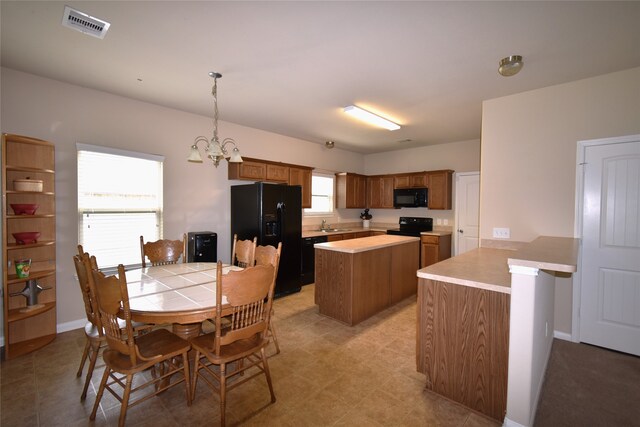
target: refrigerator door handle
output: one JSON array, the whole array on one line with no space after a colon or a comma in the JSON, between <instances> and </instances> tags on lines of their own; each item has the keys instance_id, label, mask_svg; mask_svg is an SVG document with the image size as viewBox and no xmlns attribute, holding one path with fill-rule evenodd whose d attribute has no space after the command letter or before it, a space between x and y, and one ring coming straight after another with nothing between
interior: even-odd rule
<instances>
[{"instance_id":1,"label":"refrigerator door handle","mask_svg":"<svg viewBox=\"0 0 640 427\"><path fill-rule=\"evenodd\" d=\"M283 237L283 233L285 218L286 210L286 206L284 202L278 202L277 207L277 217L278 229L279 241L282 241Z\"/></svg>"}]
</instances>

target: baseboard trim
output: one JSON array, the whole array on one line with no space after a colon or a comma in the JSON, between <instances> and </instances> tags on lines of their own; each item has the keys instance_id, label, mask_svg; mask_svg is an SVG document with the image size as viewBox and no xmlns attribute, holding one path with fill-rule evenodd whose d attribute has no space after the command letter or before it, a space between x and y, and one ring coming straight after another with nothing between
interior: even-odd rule
<instances>
[{"instance_id":1,"label":"baseboard trim","mask_svg":"<svg viewBox=\"0 0 640 427\"><path fill-rule=\"evenodd\" d=\"M504 417L503 427L527 427L510 419L505 417L505 419Z\"/></svg>"},{"instance_id":2,"label":"baseboard trim","mask_svg":"<svg viewBox=\"0 0 640 427\"><path fill-rule=\"evenodd\" d=\"M57 324L57 333L61 333L73 330L82 328L86 325L87 321L86 319L79 319L73 321Z\"/></svg>"},{"instance_id":3,"label":"baseboard trim","mask_svg":"<svg viewBox=\"0 0 640 427\"><path fill-rule=\"evenodd\" d=\"M573 341L571 333L568 333L560 331L554 330L553 334L554 338L555 338L571 342Z\"/></svg>"}]
</instances>

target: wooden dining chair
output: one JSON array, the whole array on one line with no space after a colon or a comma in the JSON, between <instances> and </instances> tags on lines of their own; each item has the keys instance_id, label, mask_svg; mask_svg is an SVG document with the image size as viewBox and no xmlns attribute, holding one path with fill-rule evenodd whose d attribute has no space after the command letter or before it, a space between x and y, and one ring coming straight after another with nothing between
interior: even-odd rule
<instances>
[{"instance_id":1,"label":"wooden dining chair","mask_svg":"<svg viewBox=\"0 0 640 427\"><path fill-rule=\"evenodd\" d=\"M106 346L106 342L98 310L94 284L91 272L98 269L96 258L83 251L82 245L78 245L79 254L74 256L73 259L84 304L87 321L84 328L85 336L85 345L77 373L77 377L81 376L88 358L89 364L81 397L81 401L85 400L87 392L98 357L100 350ZM152 329L153 325L140 322L133 322L134 332L138 334L146 333ZM125 325L124 320L120 320L121 328Z\"/></svg>"},{"instance_id":2,"label":"wooden dining chair","mask_svg":"<svg viewBox=\"0 0 640 427\"><path fill-rule=\"evenodd\" d=\"M162 239L152 242L145 243L143 236L140 236L140 243L142 263L144 269L147 265L146 259L148 258L152 266L172 264L177 264L182 255L182 262L186 262L186 252L187 238L186 234L183 234L183 240L172 240Z\"/></svg>"},{"instance_id":3,"label":"wooden dining chair","mask_svg":"<svg viewBox=\"0 0 640 427\"><path fill-rule=\"evenodd\" d=\"M156 329L143 335L134 336L124 265L120 264L118 268L118 276L106 276L98 271L92 271L100 318L104 331L108 347L103 352L103 358L106 365L90 418L94 420L105 390L107 390L121 402L121 407L118 426L124 426L127 409L144 401L184 381L188 407L191 403L189 365L187 354L191 347L190 343L165 329ZM155 375L150 379L141 375L145 379L137 383L133 389L134 376L152 367L160 369L154 369ZM129 403L131 393L139 391L153 385L152 391L136 399L133 403ZM119 318L125 319L125 328L121 327ZM117 386L124 388L121 396L117 391Z\"/></svg>"},{"instance_id":4,"label":"wooden dining chair","mask_svg":"<svg viewBox=\"0 0 640 427\"><path fill-rule=\"evenodd\" d=\"M255 265L273 265L276 270L276 277L278 272L280 257L281 259L282 242L279 242L277 248L271 245L257 246L255 252ZM268 331L268 335L273 341L276 351L274 355L279 354L280 350L273 320L274 311L272 307Z\"/></svg>"},{"instance_id":5,"label":"wooden dining chair","mask_svg":"<svg viewBox=\"0 0 640 427\"><path fill-rule=\"evenodd\" d=\"M246 267L253 266L255 261L255 251L257 243L257 237L254 237L253 240L238 240L237 234L234 234L231 259L231 265L236 265L240 267Z\"/></svg>"},{"instance_id":6,"label":"wooden dining chair","mask_svg":"<svg viewBox=\"0 0 640 427\"><path fill-rule=\"evenodd\" d=\"M94 291L91 290L90 285L92 265L96 264L95 257L90 258L86 252L81 255L75 255L73 259L84 303L87 322L84 328L86 341L79 368L77 372L77 377L81 377L87 358L89 359L89 364L81 396L81 401L85 400L88 388L96 363L100 349L106 344L98 312L97 304Z\"/></svg>"},{"instance_id":7,"label":"wooden dining chair","mask_svg":"<svg viewBox=\"0 0 640 427\"><path fill-rule=\"evenodd\" d=\"M222 264L219 260L216 281L216 328L214 332L196 337L190 341L195 352L195 364L191 386L192 396L194 399L199 376L219 394L220 402L221 425L225 426L226 393L230 390L261 374L265 375L269 389L272 403L276 401L265 351L268 341L267 334L275 283L275 268L271 265L256 266L240 271L232 271L222 276ZM222 316L230 315L231 322L229 328L221 328ZM250 375L244 375L245 371L255 366L259 368ZM227 368L233 361L232 368L228 373ZM223 306L223 296L228 304ZM229 378L236 378L230 385Z\"/></svg>"}]
</instances>

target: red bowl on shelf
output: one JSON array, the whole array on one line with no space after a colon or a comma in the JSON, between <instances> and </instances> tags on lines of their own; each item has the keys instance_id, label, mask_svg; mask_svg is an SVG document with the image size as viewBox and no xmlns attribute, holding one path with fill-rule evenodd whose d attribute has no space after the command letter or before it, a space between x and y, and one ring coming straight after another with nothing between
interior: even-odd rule
<instances>
[{"instance_id":1,"label":"red bowl on shelf","mask_svg":"<svg viewBox=\"0 0 640 427\"><path fill-rule=\"evenodd\" d=\"M13 210L15 215L34 215L39 206L38 204L10 204L10 205Z\"/></svg>"},{"instance_id":2,"label":"red bowl on shelf","mask_svg":"<svg viewBox=\"0 0 640 427\"><path fill-rule=\"evenodd\" d=\"M15 232L17 233L12 233L13 236L16 240L16 244L26 244L37 243L37 239L40 237L41 233L39 232Z\"/></svg>"}]
</instances>

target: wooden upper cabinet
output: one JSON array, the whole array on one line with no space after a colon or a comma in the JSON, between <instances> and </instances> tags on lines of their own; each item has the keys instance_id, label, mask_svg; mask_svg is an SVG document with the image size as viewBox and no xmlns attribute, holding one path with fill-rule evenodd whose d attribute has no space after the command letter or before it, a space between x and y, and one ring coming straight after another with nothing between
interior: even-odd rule
<instances>
[{"instance_id":1,"label":"wooden upper cabinet","mask_svg":"<svg viewBox=\"0 0 640 427\"><path fill-rule=\"evenodd\" d=\"M365 208L367 204L366 181L367 181L366 176L352 173L340 173L336 175L336 208Z\"/></svg>"},{"instance_id":2,"label":"wooden upper cabinet","mask_svg":"<svg viewBox=\"0 0 640 427\"><path fill-rule=\"evenodd\" d=\"M380 176L371 176L367 177L367 206L370 208L393 208L393 204L394 176L390 175L382 175Z\"/></svg>"},{"instance_id":3,"label":"wooden upper cabinet","mask_svg":"<svg viewBox=\"0 0 640 427\"><path fill-rule=\"evenodd\" d=\"M302 208L311 208L312 199L311 194L312 196L312 169L308 168L289 167L289 185L300 185L302 188Z\"/></svg>"},{"instance_id":4,"label":"wooden upper cabinet","mask_svg":"<svg viewBox=\"0 0 640 427\"><path fill-rule=\"evenodd\" d=\"M395 175L394 188L424 188L428 187L428 177L426 172L419 172L415 173L411 173Z\"/></svg>"},{"instance_id":5,"label":"wooden upper cabinet","mask_svg":"<svg viewBox=\"0 0 640 427\"><path fill-rule=\"evenodd\" d=\"M431 171L427 173L428 177L428 205L429 209L442 210L448 210L452 209L452 180L453 170L441 170L439 171Z\"/></svg>"},{"instance_id":6,"label":"wooden upper cabinet","mask_svg":"<svg viewBox=\"0 0 640 427\"><path fill-rule=\"evenodd\" d=\"M267 177L267 165L262 161L244 158L242 163L229 163L228 170L228 178L231 179L242 180L265 181Z\"/></svg>"},{"instance_id":7,"label":"wooden upper cabinet","mask_svg":"<svg viewBox=\"0 0 640 427\"><path fill-rule=\"evenodd\" d=\"M288 183L289 181L289 177L290 171L288 166L271 164L267 163L266 166L266 180L271 182L275 182Z\"/></svg>"},{"instance_id":8,"label":"wooden upper cabinet","mask_svg":"<svg viewBox=\"0 0 640 427\"><path fill-rule=\"evenodd\" d=\"M311 208L311 188L312 182L311 177L313 168L309 167L265 160L243 157L243 163L229 163L228 172L228 179L258 181L272 182L293 185L300 185L302 188L302 208Z\"/></svg>"}]
</instances>

